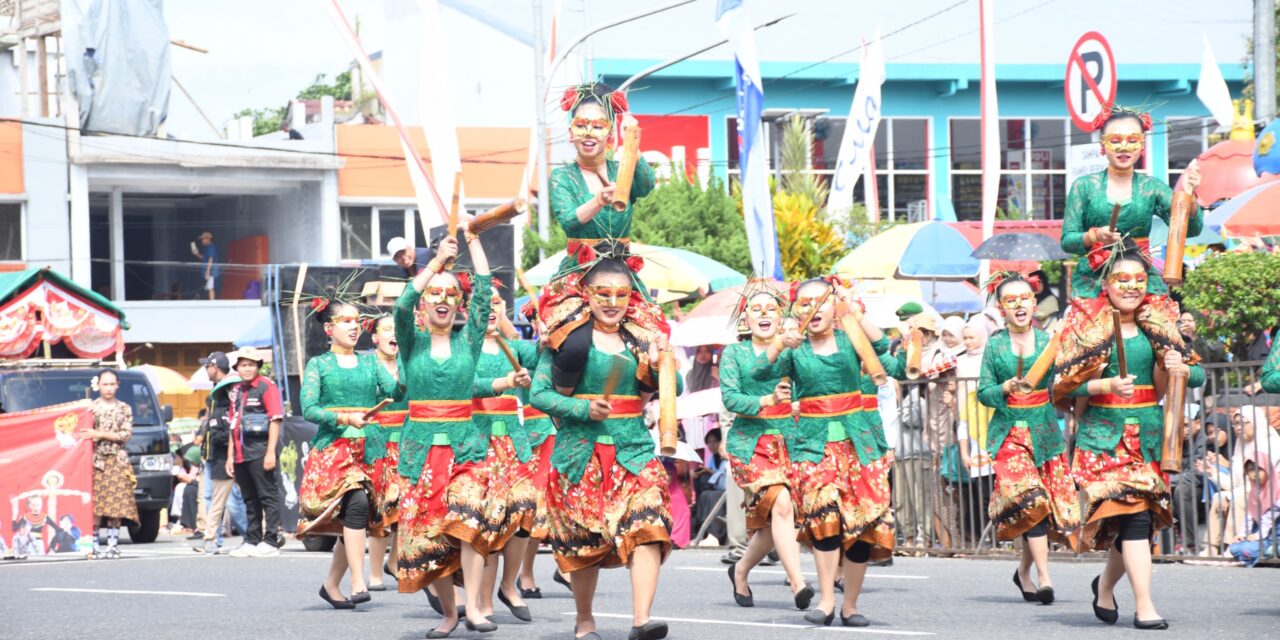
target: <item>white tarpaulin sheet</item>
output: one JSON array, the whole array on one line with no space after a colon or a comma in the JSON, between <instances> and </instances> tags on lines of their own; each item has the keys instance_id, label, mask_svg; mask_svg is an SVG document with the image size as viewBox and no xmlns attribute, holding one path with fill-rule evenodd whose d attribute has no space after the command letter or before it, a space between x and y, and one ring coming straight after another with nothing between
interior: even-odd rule
<instances>
[{"instance_id":1,"label":"white tarpaulin sheet","mask_svg":"<svg viewBox=\"0 0 1280 640\"><path fill-rule=\"evenodd\" d=\"M71 86L79 103L81 129L86 131L136 135L154 135L166 118L170 92L170 38L163 14L162 0L62 0L61 9L66 61Z\"/></svg>"}]
</instances>

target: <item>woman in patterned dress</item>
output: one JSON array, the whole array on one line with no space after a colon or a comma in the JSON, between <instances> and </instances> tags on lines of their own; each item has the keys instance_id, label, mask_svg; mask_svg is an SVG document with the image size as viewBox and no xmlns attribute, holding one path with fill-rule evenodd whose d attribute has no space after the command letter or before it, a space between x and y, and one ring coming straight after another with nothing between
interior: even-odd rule
<instances>
[{"instance_id":1,"label":"woman in patterned dress","mask_svg":"<svg viewBox=\"0 0 1280 640\"><path fill-rule=\"evenodd\" d=\"M94 476L93 480L94 514L96 525L106 527L109 547L105 553L100 552L97 531L93 535L93 557L120 558L121 554L117 546L121 522L139 522L134 493L136 482L125 445L132 435L132 411L129 405L115 398L120 384L115 370L104 369L97 375L98 398L93 401L94 427L81 435L81 439L92 439L94 445L93 456Z\"/></svg>"},{"instance_id":2,"label":"woman in patterned dress","mask_svg":"<svg viewBox=\"0 0 1280 640\"><path fill-rule=\"evenodd\" d=\"M1164 629L1169 625L1158 615L1151 597L1151 541L1155 531L1172 524L1168 479L1159 466L1163 436L1163 412L1157 403L1171 374L1188 375L1188 388L1200 387L1206 379L1194 353L1184 345L1169 308L1159 306L1167 303L1167 296L1150 294L1149 264L1138 245L1126 239L1105 271L1104 296L1081 308L1065 324L1056 361L1057 377L1053 392L1055 398L1073 398L1087 405L1079 419L1072 473L1085 496L1087 517L1083 529L1081 548L1108 552L1106 568L1093 582L1095 616L1111 625L1119 618L1113 591L1120 578L1127 575L1135 597L1134 627L1145 629ZM1123 341L1128 375L1122 377L1114 344ZM1111 309L1120 311L1122 336L1114 336Z\"/></svg>"},{"instance_id":3,"label":"woman in patterned dress","mask_svg":"<svg viewBox=\"0 0 1280 640\"><path fill-rule=\"evenodd\" d=\"M530 389L519 389L522 408L523 425L534 457L532 480L536 496L535 510L526 514L526 522L523 528L530 533L517 585L524 599L541 599L542 593L532 572L540 544L548 538L546 497L552 454L554 450L557 430L550 416L532 405ZM522 363L529 362L528 368L536 371L540 360L547 351L535 341L520 341L515 343ZM568 579L557 569L554 575L555 581L568 586Z\"/></svg>"},{"instance_id":4,"label":"woman in patterned dress","mask_svg":"<svg viewBox=\"0 0 1280 640\"><path fill-rule=\"evenodd\" d=\"M374 491L374 499L382 514L380 535L371 531L369 550L371 572L370 591L385 591L382 573L395 577L395 572L389 568L398 564L395 528L399 518L399 501L404 491L398 471L399 447L408 411L403 387L400 385L398 398L374 417L386 440L386 454L375 462L371 475ZM395 340L393 316L381 315L372 324L372 337L378 362L394 378L399 380L398 345Z\"/></svg>"},{"instance_id":5,"label":"woman in patterned dress","mask_svg":"<svg viewBox=\"0 0 1280 640\"><path fill-rule=\"evenodd\" d=\"M487 445L472 422L472 399L476 362L483 344L491 300L491 275L479 238L468 233L468 246L475 273L475 290L470 292L470 279L444 270L443 266L457 257L457 239L444 237L435 258L413 278L394 307L395 336L401 355L401 377L407 388L409 415L401 439L399 469L407 487L400 504L398 531L400 556L397 575L400 592L415 592L434 582L445 620L428 634L428 638L446 638L459 624L451 575L461 567L466 588L466 629L490 633L498 627L481 616L476 602L486 556L470 544L464 544L444 531L447 522L465 522L475 510L473 488L481 484ZM470 297L466 322L459 331L453 328L467 293Z\"/></svg>"},{"instance_id":6,"label":"woman in patterned dress","mask_svg":"<svg viewBox=\"0 0 1280 640\"><path fill-rule=\"evenodd\" d=\"M1065 443L1048 393L1053 371L1047 373L1035 389L1025 390L1023 376L1049 344L1051 338L1046 332L1032 327L1037 303L1031 284L1019 274L997 275L994 295L1005 317L1005 327L989 339L982 358L977 394L979 402L996 410L988 424L986 450L996 452L994 466L994 489L988 511L994 524L997 541L1023 539L1021 561L1013 579L1025 601L1051 604L1055 596L1048 570L1048 540L1077 547L1071 533L1079 526L1078 497L1065 453ZM1037 572L1037 584L1030 580L1030 567L1034 562Z\"/></svg>"},{"instance_id":7,"label":"woman in patterned dress","mask_svg":"<svg viewBox=\"0 0 1280 640\"><path fill-rule=\"evenodd\" d=\"M742 558L729 568L735 602L740 606L754 606L753 594L748 584L749 573L771 550L776 549L788 577L796 607L803 610L808 608L814 595L813 589L807 585L800 569L799 546L796 537L794 503L790 488L791 466L786 439L795 435L792 413L790 384L780 376L761 381L750 376L758 357L781 332L784 300L770 288L753 292L749 289L739 308L741 342L724 347L720 360L720 385L725 408L737 414L728 434L726 447L734 480L742 489L745 497L747 530L753 534Z\"/></svg>"},{"instance_id":8,"label":"woman in patterned dress","mask_svg":"<svg viewBox=\"0 0 1280 640\"><path fill-rule=\"evenodd\" d=\"M878 354L887 351L888 343L880 329L862 315L844 287L833 290L834 284L824 279L809 280L794 290L792 317L811 317L807 327L791 326L758 357L751 376L759 382L789 376L801 408L794 438L788 440L788 451L793 467L793 491L798 495L798 524L801 539L812 547L817 565L820 591L819 604L805 615L806 622L830 626L838 610L843 626L862 627L871 624L859 611L858 600L869 559L890 557L894 544L894 525L888 476L893 459L882 429L861 417L861 363L849 336L835 325L837 318L852 312ZM844 602L838 607L835 598L835 584L839 570L843 551Z\"/></svg>"},{"instance_id":9,"label":"woman in patterned dress","mask_svg":"<svg viewBox=\"0 0 1280 640\"><path fill-rule=\"evenodd\" d=\"M632 627L629 640L658 640L667 636L667 624L649 619L660 567L672 547L667 475L642 418L642 408L657 387L657 359L660 350L666 347L666 333L656 333L653 342L640 342L621 325L634 298L632 272L624 263L611 257L594 262L583 278L593 321L582 378L568 391L557 389L551 358L540 358L532 392L534 406L561 421L552 458L547 501L549 536L559 568L570 574L577 613L574 636L598 640L592 606L600 568L629 566L632 589Z\"/></svg>"},{"instance_id":10,"label":"woman in patterned dress","mask_svg":"<svg viewBox=\"0 0 1280 640\"><path fill-rule=\"evenodd\" d=\"M491 310L487 318L486 338L476 364L473 419L477 429L488 444L482 493L483 516L476 526L460 527L462 540L487 548L483 580L477 597L481 616L492 618L500 552L503 574L497 597L521 621L531 621L531 615L515 583L528 539L528 532L524 527L536 505L532 478L534 465L527 433L520 421L518 392L530 386L528 367L533 365L532 354L523 347L509 345L521 365L514 369L497 342L505 339L500 332L501 325L507 324L505 301L495 288L491 298Z\"/></svg>"},{"instance_id":11,"label":"woman in patterned dress","mask_svg":"<svg viewBox=\"0 0 1280 640\"><path fill-rule=\"evenodd\" d=\"M312 535L339 535L328 572L318 595L336 609L349 609L370 599L363 572L367 529L381 525L382 514L374 494L371 472L377 461L385 455L385 435L366 414L377 402L397 394L397 382L372 354L353 351L362 331L360 312L354 305L322 298L315 316L332 342L328 352L311 358L304 369L301 394L303 416L318 427L306 460L299 495L299 539ZM348 599L341 594L340 582L349 569L352 594Z\"/></svg>"}]
</instances>

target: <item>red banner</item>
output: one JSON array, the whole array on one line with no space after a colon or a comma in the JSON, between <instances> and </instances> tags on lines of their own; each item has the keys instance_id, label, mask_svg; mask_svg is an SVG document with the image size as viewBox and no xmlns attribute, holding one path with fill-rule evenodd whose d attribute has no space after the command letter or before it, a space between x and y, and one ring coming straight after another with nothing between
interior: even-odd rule
<instances>
[{"instance_id":1,"label":"red banner","mask_svg":"<svg viewBox=\"0 0 1280 640\"><path fill-rule=\"evenodd\" d=\"M77 402L25 412L0 415L0 513L7 514L0 528L0 552L6 557L34 556L59 553L87 552L94 532L92 498L92 440L78 440L77 434L93 426L93 416L88 402Z\"/></svg>"}]
</instances>

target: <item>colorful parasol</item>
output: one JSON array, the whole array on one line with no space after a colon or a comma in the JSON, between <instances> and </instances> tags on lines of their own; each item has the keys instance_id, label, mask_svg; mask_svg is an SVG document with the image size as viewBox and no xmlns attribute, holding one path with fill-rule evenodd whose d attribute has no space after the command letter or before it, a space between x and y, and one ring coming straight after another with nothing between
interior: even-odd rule
<instances>
[{"instance_id":1,"label":"colorful parasol","mask_svg":"<svg viewBox=\"0 0 1280 640\"><path fill-rule=\"evenodd\" d=\"M1205 227L1219 231L1225 237L1232 238L1280 235L1280 182L1269 182L1254 187L1224 202L1206 216Z\"/></svg>"},{"instance_id":2,"label":"colorful parasol","mask_svg":"<svg viewBox=\"0 0 1280 640\"><path fill-rule=\"evenodd\" d=\"M142 372L151 384L155 392L171 394L190 394L194 391L187 377L172 369L156 365L145 364L131 368L131 370Z\"/></svg>"},{"instance_id":3,"label":"colorful parasol","mask_svg":"<svg viewBox=\"0 0 1280 640\"><path fill-rule=\"evenodd\" d=\"M1069 259L1071 256L1062 250L1057 242L1045 235L1034 233L1022 233L1014 232L993 235L975 248L971 255L976 258L995 260L1028 261L1043 262Z\"/></svg>"},{"instance_id":4,"label":"colorful parasol","mask_svg":"<svg viewBox=\"0 0 1280 640\"><path fill-rule=\"evenodd\" d=\"M687 250L633 243L629 246L631 254L642 257L645 263L638 276L652 291L656 291L655 302L662 303L702 295L746 283L746 277L723 264ZM545 286L557 271L565 255L565 251L559 251L526 272L526 280L534 286Z\"/></svg>"},{"instance_id":5,"label":"colorful parasol","mask_svg":"<svg viewBox=\"0 0 1280 640\"><path fill-rule=\"evenodd\" d=\"M959 231L942 221L897 225L869 239L837 262L832 269L839 275L855 279L880 279L897 277L918 278L939 278L954 279L975 277L979 271L980 261L971 256L972 246Z\"/></svg>"}]
</instances>

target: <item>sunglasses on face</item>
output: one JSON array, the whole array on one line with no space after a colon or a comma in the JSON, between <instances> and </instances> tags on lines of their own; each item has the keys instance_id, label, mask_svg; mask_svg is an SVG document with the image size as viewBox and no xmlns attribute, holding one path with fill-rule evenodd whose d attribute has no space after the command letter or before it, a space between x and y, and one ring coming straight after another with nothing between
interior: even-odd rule
<instances>
[{"instance_id":1,"label":"sunglasses on face","mask_svg":"<svg viewBox=\"0 0 1280 640\"><path fill-rule=\"evenodd\" d=\"M625 303L631 297L633 289L628 285L615 286L603 285L587 285L587 291L595 302L600 305L607 306L617 306Z\"/></svg>"},{"instance_id":2,"label":"sunglasses on face","mask_svg":"<svg viewBox=\"0 0 1280 640\"><path fill-rule=\"evenodd\" d=\"M1029 306L1035 302L1035 296L1033 293L1027 292L1028 293L1006 295L1000 298L1000 303L1003 308L1011 310Z\"/></svg>"},{"instance_id":3,"label":"sunglasses on face","mask_svg":"<svg viewBox=\"0 0 1280 640\"><path fill-rule=\"evenodd\" d=\"M1125 291L1134 290L1145 291L1147 287L1148 277L1145 273L1118 273L1108 276L1107 281L1109 285L1119 291Z\"/></svg>"}]
</instances>

